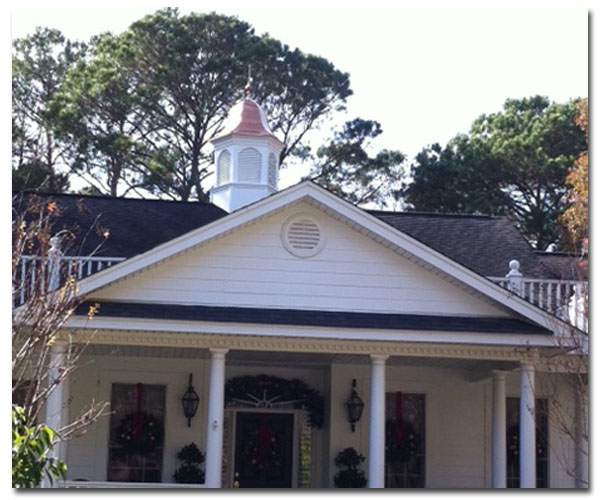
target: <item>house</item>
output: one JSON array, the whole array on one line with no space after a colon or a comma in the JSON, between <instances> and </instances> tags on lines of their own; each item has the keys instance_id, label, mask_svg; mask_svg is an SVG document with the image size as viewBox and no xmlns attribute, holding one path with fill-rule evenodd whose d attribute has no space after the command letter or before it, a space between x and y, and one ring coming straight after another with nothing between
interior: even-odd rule
<instances>
[{"instance_id":1,"label":"house","mask_svg":"<svg viewBox=\"0 0 600 500\"><path fill-rule=\"evenodd\" d=\"M556 273L565 259L537 254L504 217L384 212L360 209L308 181L283 190L277 188L278 158L282 145L270 131L260 106L246 97L239 126L215 141L216 182L209 204L69 195L52 195L62 212L59 224L85 229L97 223L111 231L109 239L92 258L85 258L98 242L83 229L78 254L62 256L62 263L77 273L86 301L64 327L64 339L89 343L81 367L48 404L47 422L54 428L93 399L111 401L111 415L92 425L83 437L60 444L57 452L68 463L67 487L173 487L179 449L193 442L206 454L204 487L333 488L337 454L350 446L367 458L362 465L370 487L485 488L510 486L576 488L587 471L582 413L567 374L553 368L553 360L566 355L565 340L573 329L554 313L572 293L572 284ZM554 401L559 401L575 431L571 441L556 423ZM187 394L192 404L198 395L196 414L186 417L181 399ZM55 360L64 354L64 340L52 347ZM87 310L98 303L99 313L88 322Z\"/></svg>"}]
</instances>

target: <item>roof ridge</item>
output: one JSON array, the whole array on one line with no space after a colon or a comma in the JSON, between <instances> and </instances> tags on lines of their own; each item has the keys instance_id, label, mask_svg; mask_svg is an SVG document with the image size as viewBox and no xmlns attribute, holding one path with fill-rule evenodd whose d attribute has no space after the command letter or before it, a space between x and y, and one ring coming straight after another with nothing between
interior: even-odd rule
<instances>
[{"instance_id":1,"label":"roof ridge","mask_svg":"<svg viewBox=\"0 0 600 500\"><path fill-rule=\"evenodd\" d=\"M193 204L209 205L219 208L211 202L196 200L191 201L175 200L156 198L157 199L149 198L119 197L104 195L96 195L73 193L57 193L39 192L32 190L23 190L21 191L12 191L13 196L16 196L20 194L29 194L44 197L66 197L75 198L96 199L118 201L156 202L174 204L195 205Z\"/></svg>"},{"instance_id":2,"label":"roof ridge","mask_svg":"<svg viewBox=\"0 0 600 500\"><path fill-rule=\"evenodd\" d=\"M552 256L571 257L575 258L580 257L582 256L576 253L560 251L555 251L549 252L542 250L535 250L534 248L534 252L538 255L543 256Z\"/></svg>"},{"instance_id":3,"label":"roof ridge","mask_svg":"<svg viewBox=\"0 0 600 500\"><path fill-rule=\"evenodd\" d=\"M484 214L472 214L454 213L440 212L442 213L434 212L401 211L374 210L370 209L364 209L365 211L374 215L377 214L391 215L410 216L414 215L423 216L439 217L458 218L473 218L496 219L510 220L508 216Z\"/></svg>"}]
</instances>

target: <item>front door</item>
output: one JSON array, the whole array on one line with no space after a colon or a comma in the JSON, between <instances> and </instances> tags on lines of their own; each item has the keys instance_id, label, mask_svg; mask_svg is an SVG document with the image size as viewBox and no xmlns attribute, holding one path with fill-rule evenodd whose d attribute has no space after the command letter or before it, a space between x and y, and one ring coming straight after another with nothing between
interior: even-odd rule
<instances>
[{"instance_id":1,"label":"front door","mask_svg":"<svg viewBox=\"0 0 600 500\"><path fill-rule=\"evenodd\" d=\"M281 413L237 412L236 422L235 467L236 478L240 488L292 488L293 434L294 415Z\"/></svg>"}]
</instances>

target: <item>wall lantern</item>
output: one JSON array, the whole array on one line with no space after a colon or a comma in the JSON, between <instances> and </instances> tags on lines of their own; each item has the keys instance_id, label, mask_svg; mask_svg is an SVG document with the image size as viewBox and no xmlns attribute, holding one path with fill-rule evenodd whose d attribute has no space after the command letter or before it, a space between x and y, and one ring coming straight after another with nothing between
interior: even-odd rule
<instances>
[{"instance_id":1,"label":"wall lantern","mask_svg":"<svg viewBox=\"0 0 600 500\"><path fill-rule=\"evenodd\" d=\"M362 415L364 407L364 403L358 395L356 389L356 379L353 379L352 384L352 389L351 394L346 404L347 411L348 415L348 420L351 425L352 432L355 432L355 423L359 421Z\"/></svg>"},{"instance_id":2,"label":"wall lantern","mask_svg":"<svg viewBox=\"0 0 600 500\"><path fill-rule=\"evenodd\" d=\"M189 386L184 394L181 399L185 417L188 419L188 427L191 427L191 420L195 415L197 411L199 403L199 397L195 391L192 385L192 375L190 372L189 379Z\"/></svg>"}]
</instances>

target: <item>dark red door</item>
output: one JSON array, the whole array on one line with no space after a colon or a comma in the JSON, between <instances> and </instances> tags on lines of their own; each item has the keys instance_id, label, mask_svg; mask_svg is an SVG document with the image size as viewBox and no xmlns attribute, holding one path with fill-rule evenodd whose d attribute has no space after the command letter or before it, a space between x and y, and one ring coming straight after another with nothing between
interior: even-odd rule
<instances>
[{"instance_id":1,"label":"dark red door","mask_svg":"<svg viewBox=\"0 0 600 500\"><path fill-rule=\"evenodd\" d=\"M293 430L294 414L238 412L236 422L235 469L240 488L292 488Z\"/></svg>"}]
</instances>

